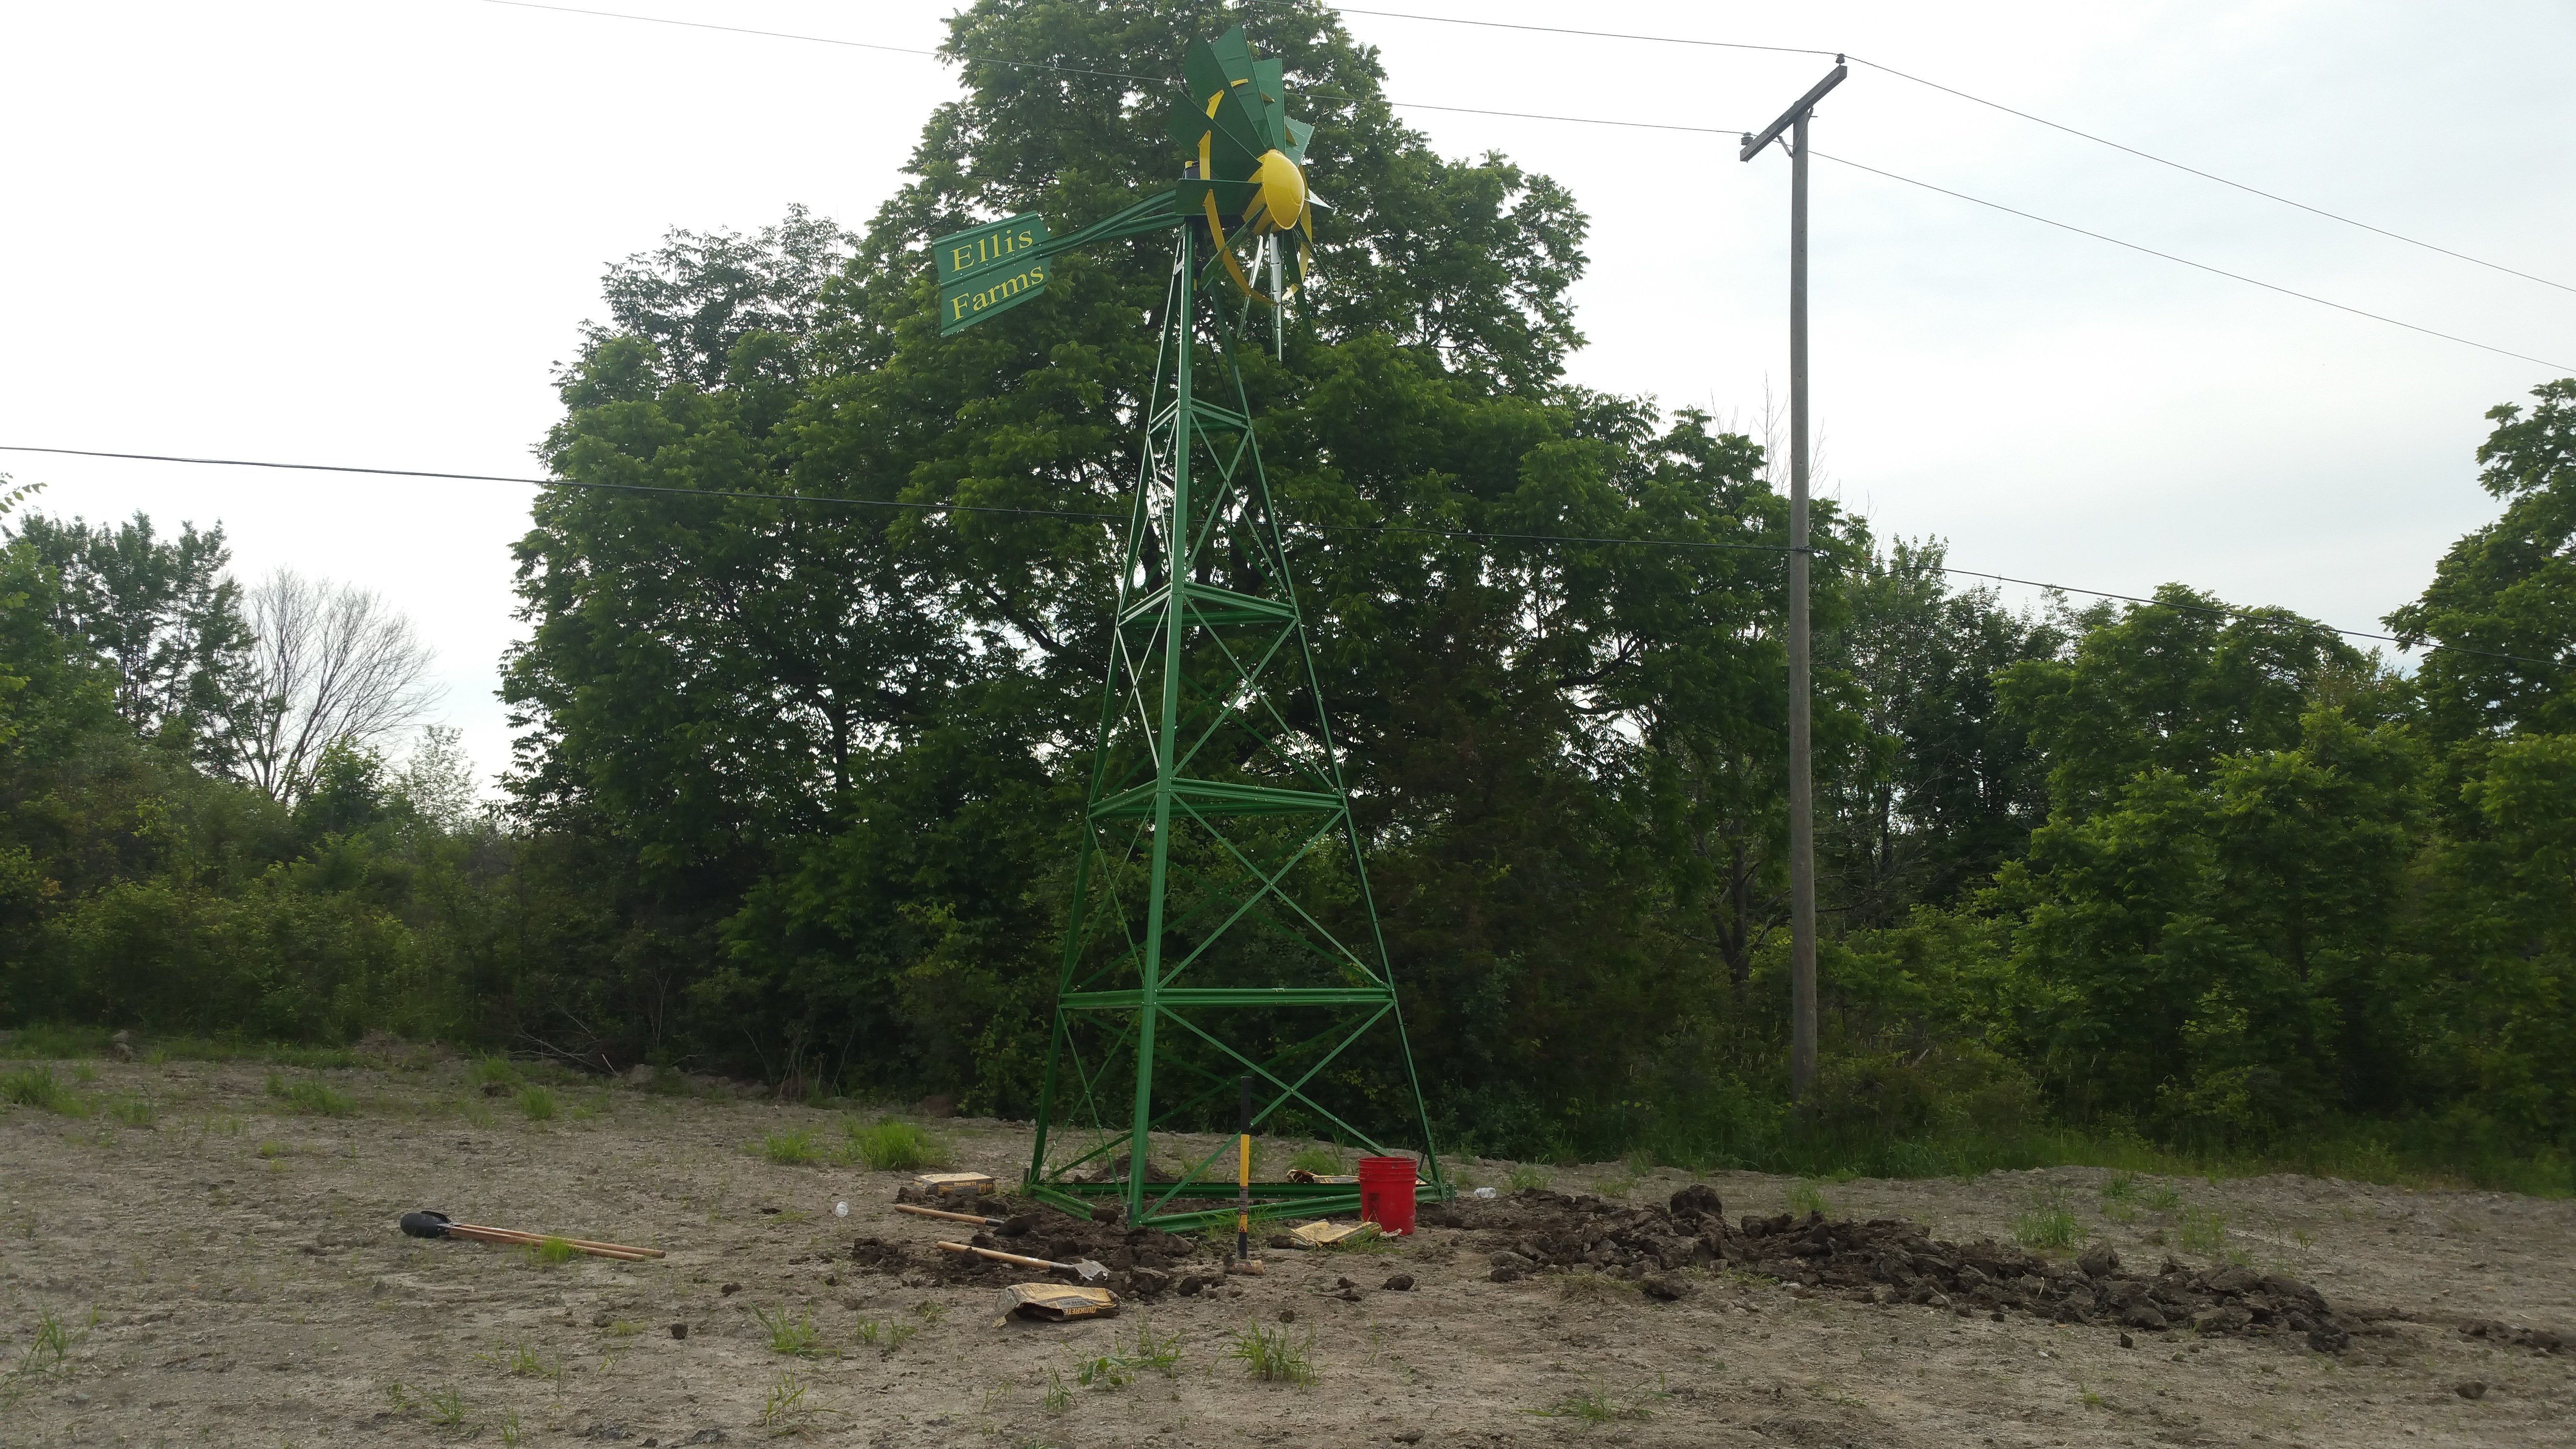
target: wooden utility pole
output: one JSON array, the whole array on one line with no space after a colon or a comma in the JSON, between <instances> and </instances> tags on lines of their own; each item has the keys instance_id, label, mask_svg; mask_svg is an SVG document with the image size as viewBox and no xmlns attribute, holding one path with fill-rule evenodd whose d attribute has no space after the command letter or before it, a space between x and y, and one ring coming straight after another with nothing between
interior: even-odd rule
<instances>
[{"instance_id":1,"label":"wooden utility pole","mask_svg":"<svg viewBox=\"0 0 2576 1449\"><path fill-rule=\"evenodd\" d=\"M1761 133L1745 135L1739 159L1748 161L1788 130L1792 163L1790 271L1791 504L1788 575L1789 796L1792 935L1791 1095L1802 1109L1810 1104L1816 1070L1818 1001L1811 750L1809 483L1810 479L1807 296L1808 133L1814 105L1848 75L1839 55L1836 68Z\"/></svg>"}]
</instances>

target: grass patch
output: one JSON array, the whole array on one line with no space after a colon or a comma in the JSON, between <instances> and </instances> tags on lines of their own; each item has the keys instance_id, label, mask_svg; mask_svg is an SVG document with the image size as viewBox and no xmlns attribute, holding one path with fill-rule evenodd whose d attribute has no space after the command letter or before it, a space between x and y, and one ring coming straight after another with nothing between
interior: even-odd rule
<instances>
[{"instance_id":1,"label":"grass patch","mask_svg":"<svg viewBox=\"0 0 2576 1449\"><path fill-rule=\"evenodd\" d=\"M860 1322L855 1329L856 1340L860 1345L879 1349L882 1354L890 1354L920 1332L920 1327L893 1320Z\"/></svg>"},{"instance_id":2,"label":"grass patch","mask_svg":"<svg viewBox=\"0 0 2576 1449\"><path fill-rule=\"evenodd\" d=\"M781 1165L814 1165L822 1162L823 1154L810 1129L798 1128L769 1132L757 1149L770 1162Z\"/></svg>"},{"instance_id":3,"label":"grass patch","mask_svg":"<svg viewBox=\"0 0 2576 1449\"><path fill-rule=\"evenodd\" d=\"M496 1353L477 1354L479 1360L501 1367L509 1376L545 1379L560 1383L564 1372L560 1359L549 1362L539 1350L523 1342L515 1342Z\"/></svg>"},{"instance_id":4,"label":"grass patch","mask_svg":"<svg viewBox=\"0 0 2576 1449\"><path fill-rule=\"evenodd\" d=\"M2245 1255L2231 1250L2227 1214L2213 1210L2186 1207L2180 1210L2176 1226L2176 1243L2183 1251L2215 1259L2243 1260Z\"/></svg>"},{"instance_id":5,"label":"grass patch","mask_svg":"<svg viewBox=\"0 0 2576 1449\"><path fill-rule=\"evenodd\" d=\"M1299 1387L1311 1384L1317 1377L1311 1356L1312 1331L1300 1338L1292 1338L1285 1326L1273 1328L1255 1324L1241 1330L1228 1332L1233 1345L1223 1356L1243 1364L1248 1377L1265 1382L1282 1382Z\"/></svg>"},{"instance_id":6,"label":"grass patch","mask_svg":"<svg viewBox=\"0 0 2576 1449\"><path fill-rule=\"evenodd\" d=\"M265 1090L268 1096L283 1103L289 1111L307 1115L342 1117L354 1114L357 1108L352 1100L318 1081L307 1079L290 1080L281 1073L273 1071L266 1075Z\"/></svg>"},{"instance_id":7,"label":"grass patch","mask_svg":"<svg viewBox=\"0 0 2576 1449\"><path fill-rule=\"evenodd\" d=\"M541 1086L528 1086L516 1095L516 1105L526 1119L532 1122L545 1122L554 1120L558 1114L558 1102L551 1090Z\"/></svg>"},{"instance_id":8,"label":"grass patch","mask_svg":"<svg viewBox=\"0 0 2576 1449\"><path fill-rule=\"evenodd\" d=\"M1510 1192L1546 1188L1552 1183L1552 1176L1543 1168L1534 1164L1515 1165L1505 1178L1504 1188Z\"/></svg>"},{"instance_id":9,"label":"grass patch","mask_svg":"<svg viewBox=\"0 0 2576 1449\"><path fill-rule=\"evenodd\" d=\"M1306 1171L1321 1176L1335 1176L1348 1175L1351 1171L1347 1154L1337 1145L1329 1146L1319 1145L1298 1149L1290 1155L1289 1163L1290 1169Z\"/></svg>"},{"instance_id":10,"label":"grass patch","mask_svg":"<svg viewBox=\"0 0 2576 1449\"><path fill-rule=\"evenodd\" d=\"M1170 1376L1182 1354L1178 1332L1160 1339L1155 1336L1149 1326L1140 1322L1137 1338L1132 1345L1122 1345L1114 1333L1111 1353L1083 1361L1077 1366L1076 1379L1084 1387L1107 1390L1126 1387L1145 1371L1152 1370Z\"/></svg>"},{"instance_id":11,"label":"grass patch","mask_svg":"<svg viewBox=\"0 0 2576 1449\"><path fill-rule=\"evenodd\" d=\"M768 1349L774 1353L798 1357L813 1357L821 1351L821 1333L808 1315L789 1316L782 1306L775 1315L765 1309L755 1309L755 1315L768 1336Z\"/></svg>"},{"instance_id":12,"label":"grass patch","mask_svg":"<svg viewBox=\"0 0 2576 1449\"><path fill-rule=\"evenodd\" d=\"M1786 1200L1789 1211L1802 1216L1809 1213L1825 1216L1831 1216L1831 1207L1822 1190L1821 1184L1812 1179L1805 1179L1791 1185L1787 1191Z\"/></svg>"},{"instance_id":13,"label":"grass patch","mask_svg":"<svg viewBox=\"0 0 2576 1449\"><path fill-rule=\"evenodd\" d=\"M1638 1401L1622 1402L1599 1388L1588 1388L1568 1392L1552 1404L1529 1410L1533 1415L1573 1419L1589 1424L1644 1420L1652 1416L1651 1411ZM1664 1394L1659 1390L1649 1397L1662 1398Z\"/></svg>"},{"instance_id":14,"label":"grass patch","mask_svg":"<svg viewBox=\"0 0 2576 1449\"><path fill-rule=\"evenodd\" d=\"M17 1069L0 1077L0 1101L31 1107L65 1116L80 1117L87 1115L86 1107L70 1089L56 1078L50 1065Z\"/></svg>"},{"instance_id":15,"label":"grass patch","mask_svg":"<svg viewBox=\"0 0 2576 1449\"><path fill-rule=\"evenodd\" d=\"M872 1171L901 1171L946 1166L949 1161L945 1145L916 1124L889 1119L865 1126L854 1121L844 1124L845 1141L841 1158L843 1163L855 1162Z\"/></svg>"},{"instance_id":16,"label":"grass patch","mask_svg":"<svg viewBox=\"0 0 2576 1449\"><path fill-rule=\"evenodd\" d=\"M110 1104L109 1111L112 1117L121 1124L137 1128L153 1128L157 1123L157 1108L149 1098L138 1097L120 1100Z\"/></svg>"},{"instance_id":17,"label":"grass patch","mask_svg":"<svg viewBox=\"0 0 2576 1449\"><path fill-rule=\"evenodd\" d=\"M550 1269L567 1265L579 1254L568 1241L560 1237L548 1236L535 1243L524 1245L523 1255L528 1263L535 1267Z\"/></svg>"},{"instance_id":18,"label":"grass patch","mask_svg":"<svg viewBox=\"0 0 2576 1449\"><path fill-rule=\"evenodd\" d=\"M32 1342L22 1354L10 1373L13 1379L22 1379L55 1372L65 1367L70 1351L85 1339L98 1320L98 1313L93 1308L84 1324L77 1327L51 1310L40 1310Z\"/></svg>"},{"instance_id":19,"label":"grass patch","mask_svg":"<svg viewBox=\"0 0 2576 1449\"><path fill-rule=\"evenodd\" d=\"M802 1411L802 1402L809 1388L793 1371L782 1370L770 1388L759 1417L759 1424L765 1428L777 1428Z\"/></svg>"},{"instance_id":20,"label":"grass patch","mask_svg":"<svg viewBox=\"0 0 2576 1449\"><path fill-rule=\"evenodd\" d=\"M430 1392L423 1401L431 1422L442 1428L452 1429L462 1426L467 1413L459 1392L452 1388Z\"/></svg>"},{"instance_id":21,"label":"grass patch","mask_svg":"<svg viewBox=\"0 0 2576 1449\"><path fill-rule=\"evenodd\" d=\"M475 1059L469 1070L469 1079L475 1086L494 1085L514 1088L524 1080L518 1068L505 1057L488 1056Z\"/></svg>"},{"instance_id":22,"label":"grass patch","mask_svg":"<svg viewBox=\"0 0 2576 1449\"><path fill-rule=\"evenodd\" d=\"M2146 1189L2142 1199L2144 1205L2150 1210L2162 1213L2173 1213L2183 1210L2183 1200L2177 1190L2169 1184L2159 1182Z\"/></svg>"},{"instance_id":23,"label":"grass patch","mask_svg":"<svg viewBox=\"0 0 2576 1449\"><path fill-rule=\"evenodd\" d=\"M2087 1236L2071 1208L2064 1188L2053 1188L2011 1219L2011 1231L2015 1241L2027 1249L2068 1249L2080 1244Z\"/></svg>"}]
</instances>

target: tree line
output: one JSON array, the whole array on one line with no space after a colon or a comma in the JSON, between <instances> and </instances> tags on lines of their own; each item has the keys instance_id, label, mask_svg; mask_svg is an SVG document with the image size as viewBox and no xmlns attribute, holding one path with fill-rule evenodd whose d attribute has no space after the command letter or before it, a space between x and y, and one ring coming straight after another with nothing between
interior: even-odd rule
<instances>
[{"instance_id":1,"label":"tree line","mask_svg":"<svg viewBox=\"0 0 2576 1449\"><path fill-rule=\"evenodd\" d=\"M1770 1162L1820 1139L1857 1165L1932 1171L2049 1129L2235 1151L2354 1133L2394 1150L2564 1165L2576 1106L2576 578L2576 378L2497 407L2476 475L2502 513L2450 548L2424 596L2388 621L2422 661L2405 673L2313 621L2168 585L2149 603L2008 607L1992 590L1950 585L1938 541L1878 540L1861 517L1820 504L1815 528L1825 1073L1803 1120L1785 1101L1785 504L1763 445L1705 415L1568 384L1586 219L1564 189L1497 156L1443 159L1391 116L1378 63L1326 11L1248 21L1297 86L1335 207L1282 358L1253 358L1248 380L1426 1089L1446 1146ZM1179 37L1231 22L1200 0L1053 7L985 0L951 22L962 96L932 115L900 191L857 233L800 210L757 234L682 232L612 268L542 451L554 475L516 549L524 636L503 667L518 740L502 810L474 811L448 760L396 767L358 724L305 705L253 661L330 649L226 591L220 534L88 530L27 514L9 541L0 694L0 1009L12 1018L330 1040L375 1027L537 1050L604 1069L648 1060L754 1074L790 1093L952 1093L975 1109L1026 1113L1041 1061L1119 541L1090 514L1123 514L1169 254L1150 238L1060 259L1048 295L955 339L937 337L924 244L982 218L1034 209L1076 225L1166 182L1156 75ZM93 603L111 566L156 579L151 627ZM383 673L350 677L349 698L401 699Z\"/></svg>"}]
</instances>

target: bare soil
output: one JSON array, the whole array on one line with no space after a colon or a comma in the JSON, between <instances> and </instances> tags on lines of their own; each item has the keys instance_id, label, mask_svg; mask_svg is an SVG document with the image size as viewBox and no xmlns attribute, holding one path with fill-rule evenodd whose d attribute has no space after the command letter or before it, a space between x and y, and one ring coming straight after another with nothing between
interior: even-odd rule
<instances>
[{"instance_id":1,"label":"bare soil","mask_svg":"<svg viewBox=\"0 0 2576 1449\"><path fill-rule=\"evenodd\" d=\"M854 1444L1665 1445L2576 1444L2576 1351L2529 1347L2576 1327L2576 1203L2299 1178L2114 1180L2095 1168L1817 1185L1746 1173L1706 1176L1731 1220L1819 1208L1832 1220L1906 1219L1946 1243L2011 1242L2060 1209L2143 1278L2173 1265L2205 1282L2228 1262L2314 1287L2352 1336L2341 1352L2318 1351L2305 1331L2153 1330L1972 1306L1839 1282L1784 1284L1790 1260L1536 1269L1496 1283L1493 1253L1533 1245L1532 1211L1601 1219L1665 1204L1692 1176L1613 1165L1546 1169L1558 1199L1521 1197L1365 1251L1264 1252L1262 1277L1219 1277L1212 1248L1141 1238L1121 1265L1132 1297L1117 1319L994 1325L999 1273L953 1265L930 1245L961 1230L891 1211L905 1174L767 1161L763 1138L804 1128L827 1150L841 1143L841 1114L737 1098L558 1083L552 1120L529 1121L514 1095L484 1096L458 1063L282 1076L327 1084L354 1112L297 1110L255 1065L56 1063L85 1117L14 1107L0 1123L0 1445L746 1444L784 1436ZM666 1248L664 1261L546 1264L514 1248L400 1237L395 1220L421 1207L469 1220ZM1029 1146L1024 1123L932 1121L957 1165L1015 1179ZM1255 1328L1305 1352L1311 1383L1259 1382L1229 1352ZM1115 1255L1126 1239L1044 1211L1023 1242L1081 1241ZM1511 1164L1460 1163L1471 1180L1503 1186ZM1178 1353L1166 1366L1136 1363L1140 1334Z\"/></svg>"}]
</instances>

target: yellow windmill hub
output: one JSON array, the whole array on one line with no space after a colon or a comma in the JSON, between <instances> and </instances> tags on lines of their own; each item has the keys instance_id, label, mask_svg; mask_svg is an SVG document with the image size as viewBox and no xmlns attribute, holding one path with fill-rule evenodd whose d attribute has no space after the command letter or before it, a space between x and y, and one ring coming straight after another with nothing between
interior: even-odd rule
<instances>
[{"instance_id":1,"label":"yellow windmill hub","mask_svg":"<svg viewBox=\"0 0 2576 1449\"><path fill-rule=\"evenodd\" d=\"M1296 229L1304 217L1308 198L1303 170L1283 152L1275 149L1263 154L1252 178L1259 187L1253 206L1246 211L1246 224L1255 236Z\"/></svg>"},{"instance_id":2,"label":"yellow windmill hub","mask_svg":"<svg viewBox=\"0 0 2576 1449\"><path fill-rule=\"evenodd\" d=\"M1181 204L1204 219L1225 272L1245 295L1275 308L1304 279L1312 249L1314 199L1303 169L1314 126L1287 115L1283 62L1277 58L1254 59L1239 27L1212 43L1193 45L1184 59L1185 94L1174 98L1170 134L1193 159L1180 188ZM1244 241L1254 243L1255 265L1266 256L1273 271L1269 290L1258 289L1235 252ZM1280 264L1294 255L1295 282L1280 278Z\"/></svg>"}]
</instances>

